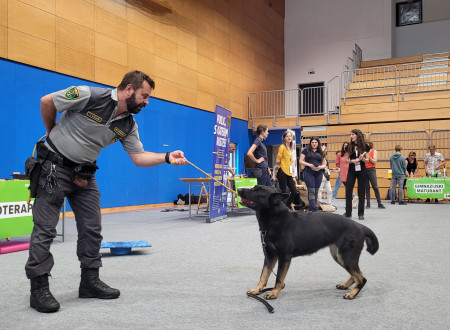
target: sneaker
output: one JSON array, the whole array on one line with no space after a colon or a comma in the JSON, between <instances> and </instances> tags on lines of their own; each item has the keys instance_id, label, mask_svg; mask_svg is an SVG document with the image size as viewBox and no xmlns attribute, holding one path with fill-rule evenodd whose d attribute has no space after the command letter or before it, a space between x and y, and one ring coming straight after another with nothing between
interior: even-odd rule
<instances>
[{"instance_id":1,"label":"sneaker","mask_svg":"<svg viewBox=\"0 0 450 330\"><path fill-rule=\"evenodd\" d=\"M343 215L344 217L351 218L351 215L347 215L345 212Z\"/></svg>"},{"instance_id":2,"label":"sneaker","mask_svg":"<svg viewBox=\"0 0 450 330\"><path fill-rule=\"evenodd\" d=\"M391 204L395 204L395 201L391 201Z\"/></svg>"},{"instance_id":3,"label":"sneaker","mask_svg":"<svg viewBox=\"0 0 450 330\"><path fill-rule=\"evenodd\" d=\"M370 204L367 204L366 207L367 209L370 208Z\"/></svg>"},{"instance_id":4,"label":"sneaker","mask_svg":"<svg viewBox=\"0 0 450 330\"><path fill-rule=\"evenodd\" d=\"M408 204L404 201L400 201L399 204L400 205L406 205Z\"/></svg>"},{"instance_id":5,"label":"sneaker","mask_svg":"<svg viewBox=\"0 0 450 330\"><path fill-rule=\"evenodd\" d=\"M380 203L379 205L378 203L378 208L383 209L385 209L385 206L384 205Z\"/></svg>"},{"instance_id":6,"label":"sneaker","mask_svg":"<svg viewBox=\"0 0 450 330\"><path fill-rule=\"evenodd\" d=\"M364 216L360 215L358 216L359 220L364 220Z\"/></svg>"}]
</instances>

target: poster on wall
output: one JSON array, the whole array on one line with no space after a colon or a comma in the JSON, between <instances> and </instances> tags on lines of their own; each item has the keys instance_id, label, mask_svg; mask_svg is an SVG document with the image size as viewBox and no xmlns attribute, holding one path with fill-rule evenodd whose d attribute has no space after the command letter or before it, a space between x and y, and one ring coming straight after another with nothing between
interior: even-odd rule
<instances>
[{"instance_id":1,"label":"poster on wall","mask_svg":"<svg viewBox=\"0 0 450 330\"><path fill-rule=\"evenodd\" d=\"M212 176L227 187L228 181L229 146L229 140L231 121L231 111L228 110L218 105L216 105L215 113L214 132L213 162L212 171ZM225 187L213 180L211 180L210 197L210 216L208 222L211 222L227 218L227 200L228 192Z\"/></svg>"}]
</instances>

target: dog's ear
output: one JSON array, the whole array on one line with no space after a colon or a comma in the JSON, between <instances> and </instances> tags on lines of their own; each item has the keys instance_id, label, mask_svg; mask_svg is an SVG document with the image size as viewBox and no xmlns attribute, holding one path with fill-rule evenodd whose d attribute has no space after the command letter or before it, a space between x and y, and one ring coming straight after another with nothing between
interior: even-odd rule
<instances>
[{"instance_id":1,"label":"dog's ear","mask_svg":"<svg viewBox=\"0 0 450 330\"><path fill-rule=\"evenodd\" d=\"M269 196L269 203L272 204L276 204L283 201L290 195L286 193L274 193Z\"/></svg>"}]
</instances>

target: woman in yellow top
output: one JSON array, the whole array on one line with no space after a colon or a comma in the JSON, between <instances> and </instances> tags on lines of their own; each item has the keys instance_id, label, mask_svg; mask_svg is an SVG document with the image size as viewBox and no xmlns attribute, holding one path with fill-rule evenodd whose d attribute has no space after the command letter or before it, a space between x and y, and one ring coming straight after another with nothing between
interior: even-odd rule
<instances>
[{"instance_id":1,"label":"woman in yellow top","mask_svg":"<svg viewBox=\"0 0 450 330\"><path fill-rule=\"evenodd\" d=\"M291 131L288 130L283 133L282 139L283 143L280 147L276 158L276 162L278 169L277 174L277 178L282 192L286 192L286 187L289 187L290 193L289 197L286 201L286 205L290 207L292 202L294 201L297 195L297 191L295 183L293 177L293 171L294 165L296 160L292 158L294 158L295 152L293 149L293 137Z\"/></svg>"}]
</instances>

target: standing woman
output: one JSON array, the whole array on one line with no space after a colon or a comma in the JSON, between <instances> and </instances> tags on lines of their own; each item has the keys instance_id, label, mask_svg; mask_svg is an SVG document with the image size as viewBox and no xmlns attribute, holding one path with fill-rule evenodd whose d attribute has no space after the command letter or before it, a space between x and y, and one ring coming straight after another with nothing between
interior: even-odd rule
<instances>
[{"instance_id":1,"label":"standing woman","mask_svg":"<svg viewBox=\"0 0 450 330\"><path fill-rule=\"evenodd\" d=\"M346 154L349 143L348 142L344 142L341 148L341 151L337 153L336 160L336 165L339 169L339 178L342 184L346 187L347 176L348 174L349 165L345 160L345 154ZM352 189L352 195L353 199L352 203L354 201L356 196ZM337 190L336 192L336 197L337 195Z\"/></svg>"},{"instance_id":2,"label":"standing woman","mask_svg":"<svg viewBox=\"0 0 450 330\"><path fill-rule=\"evenodd\" d=\"M368 155L369 147L365 142L364 134L358 129L352 129L350 136L350 142L345 156L345 160L349 165L346 184L346 211L343 215L350 218L352 214L352 192L357 178L358 180L358 195L361 197L365 195L365 187L367 179L366 169L365 165L368 161ZM364 220L364 198L360 198L359 197L358 208L358 214L359 220Z\"/></svg>"},{"instance_id":3,"label":"standing woman","mask_svg":"<svg viewBox=\"0 0 450 330\"><path fill-rule=\"evenodd\" d=\"M288 187L290 191L290 194L286 202L286 204L289 208L297 195L297 191L295 183L293 178L294 172L293 167L294 169L295 157L293 147L293 137L291 132L292 131L288 130L283 133L282 139L283 143L280 147L277 155L276 162L278 169L277 174L277 178L282 192L286 192L286 187Z\"/></svg>"},{"instance_id":4,"label":"standing woman","mask_svg":"<svg viewBox=\"0 0 450 330\"><path fill-rule=\"evenodd\" d=\"M370 149L368 153L368 161L366 165L367 180L366 183L366 195L367 203L366 208L370 208L370 186L371 184L374 191L376 199L377 199L378 207L383 209L385 208L381 201L380 195L377 183L376 168L375 168L377 161L377 150L373 149L373 143L368 140L366 142Z\"/></svg>"},{"instance_id":5,"label":"standing woman","mask_svg":"<svg viewBox=\"0 0 450 330\"><path fill-rule=\"evenodd\" d=\"M272 186L271 173L270 169L268 166L267 149L263 142L268 137L269 133L268 127L264 124L259 124L254 134L257 136L249 150L248 149L247 155L255 164L253 171L253 177L257 178L258 185Z\"/></svg>"},{"instance_id":6,"label":"standing woman","mask_svg":"<svg viewBox=\"0 0 450 330\"><path fill-rule=\"evenodd\" d=\"M326 166L326 160L323 153L320 141L317 137L312 137L308 147L302 150L300 157L299 164L304 166L304 175L303 177L307 187L308 192L309 210L313 212L317 211L317 201L319 189L321 184L323 175L323 171Z\"/></svg>"}]
</instances>

